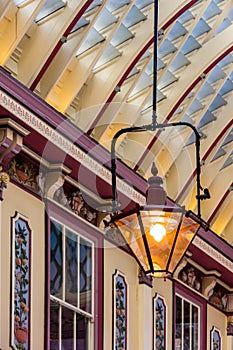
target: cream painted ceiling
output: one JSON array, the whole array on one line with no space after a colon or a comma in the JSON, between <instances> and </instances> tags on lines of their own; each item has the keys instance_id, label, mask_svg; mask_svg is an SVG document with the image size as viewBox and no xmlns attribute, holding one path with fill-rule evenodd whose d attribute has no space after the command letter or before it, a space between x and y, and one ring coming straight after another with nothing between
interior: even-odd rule
<instances>
[{"instance_id":1,"label":"cream painted ceiling","mask_svg":"<svg viewBox=\"0 0 233 350\"><path fill-rule=\"evenodd\" d=\"M110 0L106 1L66 0L0 0L0 64L22 83L62 113L81 129L109 150L112 138L119 129L133 125L142 125L151 123L152 110L153 72L154 2L149 0ZM186 121L195 126L201 135L201 185L209 190L211 198L202 202L202 217L210 223L210 227L233 245L233 117L233 75L232 71L233 59L233 0L201 0L197 1L179 0L174 1L160 0L159 5L157 84L157 117L159 123ZM130 133L119 139L117 145L117 156L145 178L149 177L152 160L156 162L160 175L164 178L168 196L179 203L196 212L195 187L195 153L194 136L191 128L186 127L168 128L160 133L156 132Z\"/></svg>"}]
</instances>

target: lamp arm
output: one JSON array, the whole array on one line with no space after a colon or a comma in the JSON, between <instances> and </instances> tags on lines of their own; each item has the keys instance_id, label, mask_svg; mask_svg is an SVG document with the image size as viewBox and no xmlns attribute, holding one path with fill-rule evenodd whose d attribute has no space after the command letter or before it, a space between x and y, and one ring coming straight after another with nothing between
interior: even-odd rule
<instances>
[{"instance_id":1,"label":"lamp arm","mask_svg":"<svg viewBox=\"0 0 233 350\"><path fill-rule=\"evenodd\" d=\"M142 132L150 130L154 131L157 129L163 129L169 127L181 126L185 126L190 127L193 131L195 135L196 159L196 192L197 206L198 216L201 217L201 207L200 202L202 198L200 191L202 188L200 181L201 168L200 163L200 135L196 128L191 124L187 122L174 122L161 124L152 122L152 124L141 126L130 127L121 129L117 131L112 140L111 147L111 163L112 185L112 210L115 215L118 211L118 200L116 180L116 149L115 151L117 141L120 136L126 133L135 132Z\"/></svg>"}]
</instances>

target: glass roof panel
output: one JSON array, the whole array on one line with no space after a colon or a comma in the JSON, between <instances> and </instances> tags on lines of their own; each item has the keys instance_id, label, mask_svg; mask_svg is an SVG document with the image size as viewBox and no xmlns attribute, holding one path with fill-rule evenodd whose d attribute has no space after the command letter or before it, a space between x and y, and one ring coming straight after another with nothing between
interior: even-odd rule
<instances>
[{"instance_id":1,"label":"glass roof panel","mask_svg":"<svg viewBox=\"0 0 233 350\"><path fill-rule=\"evenodd\" d=\"M196 98L191 104L187 111L187 114L190 116L200 110L204 108L203 104L198 100Z\"/></svg>"},{"instance_id":2,"label":"glass roof panel","mask_svg":"<svg viewBox=\"0 0 233 350\"><path fill-rule=\"evenodd\" d=\"M126 79L127 79L133 76L134 75L139 73L140 72L139 69L138 69L135 67L133 67L133 68L128 75Z\"/></svg>"},{"instance_id":3,"label":"glass roof panel","mask_svg":"<svg viewBox=\"0 0 233 350\"><path fill-rule=\"evenodd\" d=\"M231 157L230 155L224 163L221 169L219 170L222 170L227 167L231 165L232 163L233 165L233 159L232 154Z\"/></svg>"},{"instance_id":4,"label":"glass roof panel","mask_svg":"<svg viewBox=\"0 0 233 350\"><path fill-rule=\"evenodd\" d=\"M182 24L178 21L176 21L176 22L169 33L168 36L167 36L170 41L173 41L177 39L182 36L184 36L187 32L187 31Z\"/></svg>"},{"instance_id":5,"label":"glass roof panel","mask_svg":"<svg viewBox=\"0 0 233 350\"><path fill-rule=\"evenodd\" d=\"M226 153L223 148L219 148L215 154L211 161L212 162L221 157L222 155L223 157Z\"/></svg>"},{"instance_id":6,"label":"glass roof panel","mask_svg":"<svg viewBox=\"0 0 233 350\"><path fill-rule=\"evenodd\" d=\"M54 13L65 6L67 2L68 1L56 0L46 0L44 4L38 13L35 19L36 24L37 23L43 19Z\"/></svg>"},{"instance_id":7,"label":"glass roof panel","mask_svg":"<svg viewBox=\"0 0 233 350\"><path fill-rule=\"evenodd\" d=\"M153 4L153 0L136 0L135 3L136 6L140 9L141 9L151 4L152 2Z\"/></svg>"},{"instance_id":8,"label":"glass roof panel","mask_svg":"<svg viewBox=\"0 0 233 350\"><path fill-rule=\"evenodd\" d=\"M200 101L201 100L214 93L215 91L213 87L207 82L205 82L201 89L198 93L197 97Z\"/></svg>"},{"instance_id":9,"label":"glass roof panel","mask_svg":"<svg viewBox=\"0 0 233 350\"><path fill-rule=\"evenodd\" d=\"M220 89L219 94L222 96L226 94L227 94L233 90L233 84L232 80L228 79L227 79L222 88Z\"/></svg>"},{"instance_id":10,"label":"glass roof panel","mask_svg":"<svg viewBox=\"0 0 233 350\"><path fill-rule=\"evenodd\" d=\"M189 37L184 44L181 50L181 52L185 55L186 55L190 53L197 49L199 49L201 46L198 42L193 36L189 36Z\"/></svg>"},{"instance_id":11,"label":"glass roof panel","mask_svg":"<svg viewBox=\"0 0 233 350\"><path fill-rule=\"evenodd\" d=\"M87 8L86 13L90 11L96 7L101 6L103 2L100 0L93 0L90 6Z\"/></svg>"},{"instance_id":12,"label":"glass roof panel","mask_svg":"<svg viewBox=\"0 0 233 350\"><path fill-rule=\"evenodd\" d=\"M83 16L81 17L80 18L71 31L70 35L71 34L83 27L89 24L91 22L85 18Z\"/></svg>"},{"instance_id":13,"label":"glass roof panel","mask_svg":"<svg viewBox=\"0 0 233 350\"><path fill-rule=\"evenodd\" d=\"M211 29L211 27L201 18L198 23L195 27L192 33L192 35L196 38L204 34L205 33L209 32Z\"/></svg>"},{"instance_id":14,"label":"glass roof panel","mask_svg":"<svg viewBox=\"0 0 233 350\"><path fill-rule=\"evenodd\" d=\"M228 65L232 63L233 63L233 56L231 52L230 54L229 54L221 60L218 64L220 67L223 67Z\"/></svg>"},{"instance_id":15,"label":"glass roof panel","mask_svg":"<svg viewBox=\"0 0 233 350\"><path fill-rule=\"evenodd\" d=\"M109 44L100 58L94 68L94 70L97 69L105 64L109 62L117 57L119 57L121 54L115 47L110 44Z\"/></svg>"},{"instance_id":16,"label":"glass roof panel","mask_svg":"<svg viewBox=\"0 0 233 350\"><path fill-rule=\"evenodd\" d=\"M124 25L128 28L134 25L135 25L140 22L146 20L147 17L134 5L133 6L125 18L123 22Z\"/></svg>"},{"instance_id":17,"label":"glass roof panel","mask_svg":"<svg viewBox=\"0 0 233 350\"><path fill-rule=\"evenodd\" d=\"M216 32L216 36L217 35L223 31L230 26L231 26L232 23L229 18L225 18L221 25L219 27Z\"/></svg>"},{"instance_id":18,"label":"glass roof panel","mask_svg":"<svg viewBox=\"0 0 233 350\"><path fill-rule=\"evenodd\" d=\"M180 52L178 54L173 61L170 66L170 71L173 72L177 71L178 70L181 68L190 64L190 62L185 55Z\"/></svg>"},{"instance_id":19,"label":"glass roof panel","mask_svg":"<svg viewBox=\"0 0 233 350\"><path fill-rule=\"evenodd\" d=\"M166 66L166 65L162 60L158 58L157 63L157 69L158 71L165 68Z\"/></svg>"},{"instance_id":20,"label":"glass roof panel","mask_svg":"<svg viewBox=\"0 0 233 350\"><path fill-rule=\"evenodd\" d=\"M204 115L198 125L198 128L201 128L211 122L216 120L216 117L208 110Z\"/></svg>"},{"instance_id":21,"label":"glass roof panel","mask_svg":"<svg viewBox=\"0 0 233 350\"><path fill-rule=\"evenodd\" d=\"M227 104L227 102L218 94L217 94L214 100L211 104L209 108L209 109L211 112L221 107L222 106Z\"/></svg>"},{"instance_id":22,"label":"glass roof panel","mask_svg":"<svg viewBox=\"0 0 233 350\"><path fill-rule=\"evenodd\" d=\"M158 85L158 89L161 90L170 85L176 81L178 80L169 70L167 71L166 71L159 83Z\"/></svg>"},{"instance_id":23,"label":"glass roof panel","mask_svg":"<svg viewBox=\"0 0 233 350\"><path fill-rule=\"evenodd\" d=\"M105 38L97 31L93 28L91 28L85 40L82 44L78 50L76 54L76 56L78 56L85 52L99 43L105 40Z\"/></svg>"},{"instance_id":24,"label":"glass roof panel","mask_svg":"<svg viewBox=\"0 0 233 350\"><path fill-rule=\"evenodd\" d=\"M121 24L117 31L113 37L111 41L111 43L113 46L117 46L130 39L134 37L133 33L122 24Z\"/></svg>"},{"instance_id":25,"label":"glass roof panel","mask_svg":"<svg viewBox=\"0 0 233 350\"><path fill-rule=\"evenodd\" d=\"M208 20L221 13L221 11L214 1L212 1L206 10L203 15L203 19L206 20Z\"/></svg>"},{"instance_id":26,"label":"glass roof panel","mask_svg":"<svg viewBox=\"0 0 233 350\"><path fill-rule=\"evenodd\" d=\"M179 21L181 24L185 24L185 23L189 22L189 21L194 19L194 15L188 10L186 11L179 17Z\"/></svg>"},{"instance_id":27,"label":"glass roof panel","mask_svg":"<svg viewBox=\"0 0 233 350\"><path fill-rule=\"evenodd\" d=\"M116 17L110 12L105 8L104 7L101 13L98 17L95 23L95 28L99 31L100 31L110 26L118 21Z\"/></svg>"},{"instance_id":28,"label":"glass roof panel","mask_svg":"<svg viewBox=\"0 0 233 350\"><path fill-rule=\"evenodd\" d=\"M211 85L212 84L221 79L225 78L226 75L224 71L217 65L211 72L209 78L208 76L208 81Z\"/></svg>"},{"instance_id":29,"label":"glass roof panel","mask_svg":"<svg viewBox=\"0 0 233 350\"><path fill-rule=\"evenodd\" d=\"M178 49L167 39L166 38L159 48L158 52L158 56L160 59L165 57L166 56L176 51Z\"/></svg>"},{"instance_id":30,"label":"glass roof panel","mask_svg":"<svg viewBox=\"0 0 233 350\"><path fill-rule=\"evenodd\" d=\"M130 0L117 0L119 1L113 0L108 0L108 1L106 5L107 9L112 12L117 10L124 6L129 4L132 1Z\"/></svg>"},{"instance_id":31,"label":"glass roof panel","mask_svg":"<svg viewBox=\"0 0 233 350\"><path fill-rule=\"evenodd\" d=\"M130 95L130 97L134 96L135 95L139 92L145 89L150 86L152 86L153 82L151 77L147 74L144 71L137 83L135 87Z\"/></svg>"}]
</instances>

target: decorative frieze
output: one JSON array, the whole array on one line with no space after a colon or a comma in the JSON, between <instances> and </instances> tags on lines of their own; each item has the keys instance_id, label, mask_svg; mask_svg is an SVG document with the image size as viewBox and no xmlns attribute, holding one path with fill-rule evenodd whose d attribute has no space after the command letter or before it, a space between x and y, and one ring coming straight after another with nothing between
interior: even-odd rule
<instances>
[{"instance_id":1,"label":"decorative frieze","mask_svg":"<svg viewBox=\"0 0 233 350\"><path fill-rule=\"evenodd\" d=\"M211 246L206 242L200 238L201 237L196 236L193 241L192 244L193 244L209 256L213 259L215 260L226 268L232 273L233 273L233 262L231 261L213 247Z\"/></svg>"},{"instance_id":2,"label":"decorative frieze","mask_svg":"<svg viewBox=\"0 0 233 350\"><path fill-rule=\"evenodd\" d=\"M95 160L67 138L61 133L42 120L18 102L13 99L7 94L0 90L0 105L10 112L22 121L28 126L33 129L48 140L50 142L79 162L93 173L103 179L108 183L111 184L111 171L106 168ZM122 180L117 177L117 186L119 191L120 191L136 202L142 205L145 203L145 197L143 196L129 185Z\"/></svg>"}]
</instances>

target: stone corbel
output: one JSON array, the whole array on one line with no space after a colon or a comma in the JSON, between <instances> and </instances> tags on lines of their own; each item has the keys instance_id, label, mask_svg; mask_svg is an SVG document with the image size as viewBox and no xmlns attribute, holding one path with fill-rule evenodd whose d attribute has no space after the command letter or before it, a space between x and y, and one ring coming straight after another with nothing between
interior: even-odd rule
<instances>
[{"instance_id":1,"label":"stone corbel","mask_svg":"<svg viewBox=\"0 0 233 350\"><path fill-rule=\"evenodd\" d=\"M204 277L203 282L202 289L203 287L203 294L207 299L209 296L210 291L214 288L217 282L217 280L215 276L206 276L208 277Z\"/></svg>"},{"instance_id":2,"label":"stone corbel","mask_svg":"<svg viewBox=\"0 0 233 350\"><path fill-rule=\"evenodd\" d=\"M173 277L178 279L179 274L182 269L186 266L188 261L186 257L184 257L181 262L176 269L174 273Z\"/></svg>"},{"instance_id":3,"label":"stone corbel","mask_svg":"<svg viewBox=\"0 0 233 350\"><path fill-rule=\"evenodd\" d=\"M7 165L10 159L16 155L18 153L19 153L22 148L23 144L23 138L29 134L30 132L10 118L1 118L0 121L0 161L3 165Z\"/></svg>"},{"instance_id":4,"label":"stone corbel","mask_svg":"<svg viewBox=\"0 0 233 350\"><path fill-rule=\"evenodd\" d=\"M51 164L48 168L42 171L40 171L38 184L40 188L41 194L43 196L46 198L50 199L54 199L54 195L56 191L60 188L62 192L62 187L64 183L66 175L70 174L71 173L71 169L70 169L63 164Z\"/></svg>"}]
</instances>

